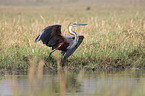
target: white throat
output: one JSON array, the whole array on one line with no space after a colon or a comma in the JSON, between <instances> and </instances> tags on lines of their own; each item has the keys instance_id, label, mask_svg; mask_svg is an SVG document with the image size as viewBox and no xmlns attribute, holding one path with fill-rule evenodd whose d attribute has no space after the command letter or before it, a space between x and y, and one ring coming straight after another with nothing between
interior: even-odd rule
<instances>
[{"instance_id":1,"label":"white throat","mask_svg":"<svg viewBox=\"0 0 145 96\"><path fill-rule=\"evenodd\" d=\"M71 40L69 47L68 45L68 49L72 49L73 48L77 45L78 41L78 37L77 33L71 30L72 28L72 26L69 26L69 30L70 34L71 34L75 36L75 38L72 42Z\"/></svg>"}]
</instances>

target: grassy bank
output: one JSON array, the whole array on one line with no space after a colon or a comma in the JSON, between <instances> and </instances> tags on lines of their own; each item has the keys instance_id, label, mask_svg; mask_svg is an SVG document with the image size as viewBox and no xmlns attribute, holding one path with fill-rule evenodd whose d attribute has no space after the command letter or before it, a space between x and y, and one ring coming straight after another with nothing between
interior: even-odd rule
<instances>
[{"instance_id":1,"label":"grassy bank","mask_svg":"<svg viewBox=\"0 0 145 96\"><path fill-rule=\"evenodd\" d=\"M0 8L0 54L1 52L0 59L0 67L3 68L18 69L27 70L31 59L35 59L37 65L40 59L44 60L45 64L48 64L48 56L51 49L42 44L42 42L34 43L35 38L38 36L42 29L49 25L56 24L62 24L62 31L63 35L69 35L67 27L70 22L86 23L89 25L84 27L74 28L77 33L86 36L83 42L77 50L65 63L69 69L78 69L82 68L91 69L97 69L104 68L102 69L115 68L129 68L133 67L138 68L136 67L143 68L145 65L145 6L136 6L129 4L124 5L122 4L107 4L90 3L86 4L71 4L65 5L31 6L7 6L1 5ZM60 52L55 52L52 56L53 61L52 68L56 69L57 65L57 61L59 60L60 56ZM90 6L90 10L87 10L88 6Z\"/></svg>"}]
</instances>

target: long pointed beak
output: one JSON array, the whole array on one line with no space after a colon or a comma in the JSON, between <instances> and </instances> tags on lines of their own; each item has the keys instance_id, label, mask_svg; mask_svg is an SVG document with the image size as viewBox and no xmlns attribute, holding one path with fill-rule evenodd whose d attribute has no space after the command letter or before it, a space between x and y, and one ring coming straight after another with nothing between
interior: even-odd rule
<instances>
[{"instance_id":1,"label":"long pointed beak","mask_svg":"<svg viewBox=\"0 0 145 96\"><path fill-rule=\"evenodd\" d=\"M84 26L89 24L80 23L76 23L76 25L80 26Z\"/></svg>"}]
</instances>

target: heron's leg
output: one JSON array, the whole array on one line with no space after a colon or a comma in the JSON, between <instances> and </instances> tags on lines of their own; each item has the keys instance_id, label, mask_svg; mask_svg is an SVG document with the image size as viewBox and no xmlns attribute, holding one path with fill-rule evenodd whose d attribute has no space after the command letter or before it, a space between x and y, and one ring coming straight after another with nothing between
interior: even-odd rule
<instances>
[{"instance_id":1,"label":"heron's leg","mask_svg":"<svg viewBox=\"0 0 145 96\"><path fill-rule=\"evenodd\" d=\"M67 59L64 55L62 61L62 66L65 66L65 62Z\"/></svg>"},{"instance_id":2,"label":"heron's leg","mask_svg":"<svg viewBox=\"0 0 145 96\"><path fill-rule=\"evenodd\" d=\"M49 65L50 63L50 57L53 52L57 50L55 48L53 51L49 53ZM47 67L48 67L48 66L47 65Z\"/></svg>"},{"instance_id":3,"label":"heron's leg","mask_svg":"<svg viewBox=\"0 0 145 96\"><path fill-rule=\"evenodd\" d=\"M62 61L62 59L65 53L62 53L62 55L60 61Z\"/></svg>"}]
</instances>

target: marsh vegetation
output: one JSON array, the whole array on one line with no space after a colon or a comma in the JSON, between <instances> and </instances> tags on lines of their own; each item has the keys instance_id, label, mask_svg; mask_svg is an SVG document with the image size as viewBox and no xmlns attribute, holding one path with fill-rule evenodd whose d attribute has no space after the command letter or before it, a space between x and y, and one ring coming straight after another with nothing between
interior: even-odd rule
<instances>
[{"instance_id":1,"label":"marsh vegetation","mask_svg":"<svg viewBox=\"0 0 145 96\"><path fill-rule=\"evenodd\" d=\"M38 64L39 60L43 59L45 64L48 64L48 55L51 49L44 45L40 42L36 44L34 41L36 37L46 26L54 24L62 24L62 33L65 35L69 35L68 28L68 24L71 22L86 23L89 25L86 27L74 28L73 30L77 32L79 35L81 34L85 36L85 38L81 45L76 51L66 62L67 68L70 69L82 69L80 68L89 69L99 69L122 68L120 69L129 68L143 68L145 65L145 10L143 3L138 3L135 5L129 2L123 3L116 3L94 2L96 3L87 2L81 3L81 1L77 3L77 1L71 2L64 3L58 4L57 3L45 5L32 6L18 5L20 6L8 5L1 5L0 8L0 54L1 52L0 59L0 68L12 69L27 70L30 65L31 59L35 59L36 66ZM57 67L57 62L60 57L60 52L55 52L52 57L51 68L55 70ZM89 10L87 9L89 6Z\"/></svg>"},{"instance_id":2,"label":"marsh vegetation","mask_svg":"<svg viewBox=\"0 0 145 96\"><path fill-rule=\"evenodd\" d=\"M87 0L19 0L0 0L0 70L0 95L27 96L88 96L136 96L144 96L145 94L144 70L145 66L145 4L144 0L108 0ZM70 22L87 23L88 26L76 28L72 29L80 35L84 35L85 36L84 40L80 46L73 55L69 57L62 69L57 71L58 66L60 62L61 53L57 51L52 56L50 66L48 63L48 56L51 49L39 42L36 44L34 41L38 35L46 26L54 24L62 24L62 34L67 36L70 35L68 31L68 25ZM45 64L49 65L48 69Z\"/></svg>"}]
</instances>

